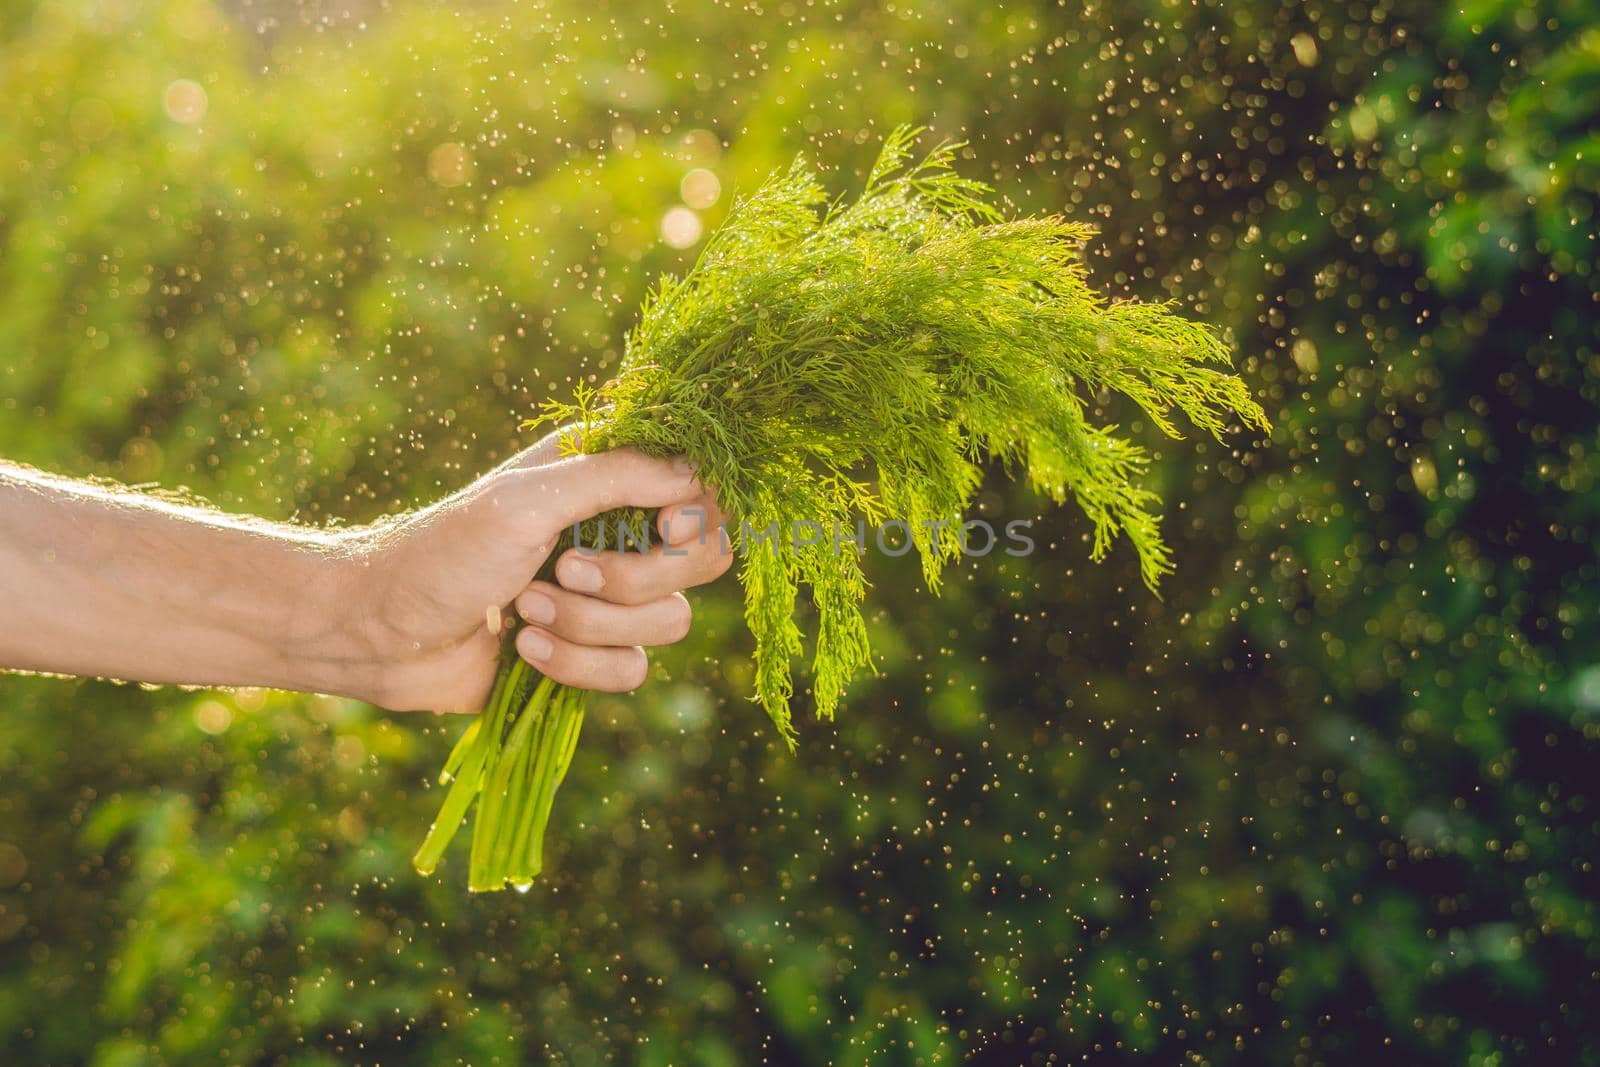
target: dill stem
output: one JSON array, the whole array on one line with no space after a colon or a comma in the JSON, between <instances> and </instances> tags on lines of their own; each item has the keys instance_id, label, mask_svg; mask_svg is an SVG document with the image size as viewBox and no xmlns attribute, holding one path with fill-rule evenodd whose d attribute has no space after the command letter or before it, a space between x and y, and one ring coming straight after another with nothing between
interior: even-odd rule
<instances>
[{"instance_id":1,"label":"dill stem","mask_svg":"<svg viewBox=\"0 0 1600 1067\"><path fill-rule=\"evenodd\" d=\"M491 694L489 704L457 743L446 764L446 773L455 775L438 814L413 859L414 868L425 875L432 872L459 828L473 799L480 791L484 769L498 744L498 735L503 725L515 674L503 665Z\"/></svg>"},{"instance_id":2,"label":"dill stem","mask_svg":"<svg viewBox=\"0 0 1600 1067\"><path fill-rule=\"evenodd\" d=\"M504 743L497 752L479 803L469 862L469 887L475 891L487 891L504 885L505 849L501 841L501 824L508 806L515 803L510 788L513 775L533 729L540 720L554 682L543 677L517 717ZM520 661L513 671L528 668Z\"/></svg>"},{"instance_id":3,"label":"dill stem","mask_svg":"<svg viewBox=\"0 0 1600 1067\"><path fill-rule=\"evenodd\" d=\"M566 687L556 686L542 707L535 708L531 702L523 711L523 716L538 715L538 721L531 739L521 754L511 787L515 798L514 808L503 820L498 832L497 843L505 858L502 871L508 881L529 883L536 872L526 872L524 868L529 850L529 836L536 831L534 820L534 785L539 764L539 757L545 746L555 704L561 700Z\"/></svg>"}]
</instances>

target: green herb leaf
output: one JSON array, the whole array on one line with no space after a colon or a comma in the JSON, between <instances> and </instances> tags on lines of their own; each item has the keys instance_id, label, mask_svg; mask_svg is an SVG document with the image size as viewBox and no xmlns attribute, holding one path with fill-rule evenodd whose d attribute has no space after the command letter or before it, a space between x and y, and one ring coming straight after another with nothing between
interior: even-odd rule
<instances>
[{"instance_id":1,"label":"green herb leaf","mask_svg":"<svg viewBox=\"0 0 1600 1067\"><path fill-rule=\"evenodd\" d=\"M801 160L737 203L685 277L663 279L644 305L617 377L596 390L581 385L572 402L548 401L532 424L565 425L565 450L595 452L626 446L690 458L734 522L729 535L741 557L746 619L755 640L755 696L792 749L793 663L804 647L794 609L806 588L819 617L811 668L815 712L831 718L852 679L872 662L862 605L868 585L858 555L823 543L795 546L786 536L799 523L831 530L888 517L907 523L931 590L960 548L951 532L961 523L987 462L997 461L1055 501L1075 500L1095 526L1091 558L1102 559L1119 533L1127 536L1152 591L1172 564L1159 532L1156 494L1143 484L1148 456L1114 426L1089 421L1095 399L1108 392L1125 396L1167 435L1178 436L1175 414L1216 437L1234 423L1265 430L1268 422L1243 381L1227 372L1228 350L1208 327L1180 317L1171 305L1107 301L1088 285L1078 251L1093 229L1055 216L1007 220L991 202L990 188L953 170L961 144L944 143L913 164L914 128L890 133L858 199L830 202L814 171ZM571 758L583 709L582 695L544 682L525 701L522 681L508 687L519 709L479 739L498 750L479 766L470 753L455 762L486 781L474 832L472 888L524 885L540 870L548 807ZM595 520L640 527L650 516L629 510ZM445 802L456 823L461 783Z\"/></svg>"}]
</instances>

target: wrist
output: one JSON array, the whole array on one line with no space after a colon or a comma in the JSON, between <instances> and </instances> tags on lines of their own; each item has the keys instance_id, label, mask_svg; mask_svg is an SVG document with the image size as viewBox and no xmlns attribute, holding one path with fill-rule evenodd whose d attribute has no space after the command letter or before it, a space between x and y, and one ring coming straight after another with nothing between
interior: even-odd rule
<instances>
[{"instance_id":1,"label":"wrist","mask_svg":"<svg viewBox=\"0 0 1600 1067\"><path fill-rule=\"evenodd\" d=\"M384 673L376 644L370 637L372 587L375 570L372 538L364 530L333 536L311 548L307 579L300 588L290 591L291 605L283 649L288 688L354 698L374 703L384 703L380 684Z\"/></svg>"}]
</instances>

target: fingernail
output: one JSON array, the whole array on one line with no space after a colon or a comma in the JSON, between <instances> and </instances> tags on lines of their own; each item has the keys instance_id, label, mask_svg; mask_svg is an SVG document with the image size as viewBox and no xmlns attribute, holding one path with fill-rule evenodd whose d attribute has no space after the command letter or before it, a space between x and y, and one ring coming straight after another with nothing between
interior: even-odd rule
<instances>
[{"instance_id":1,"label":"fingernail","mask_svg":"<svg viewBox=\"0 0 1600 1067\"><path fill-rule=\"evenodd\" d=\"M537 624L548 624L554 621L557 610L552 599L543 593L530 592L524 594L518 601L519 611L526 622Z\"/></svg>"},{"instance_id":2,"label":"fingernail","mask_svg":"<svg viewBox=\"0 0 1600 1067\"><path fill-rule=\"evenodd\" d=\"M531 630L525 630L519 635L518 642L520 650L525 659L534 663L541 663L548 659L554 649L551 641L543 635Z\"/></svg>"},{"instance_id":3,"label":"fingernail","mask_svg":"<svg viewBox=\"0 0 1600 1067\"><path fill-rule=\"evenodd\" d=\"M560 580L562 585L574 591L591 593L599 591L604 585L604 577L599 568L593 563L579 559L569 557L561 566Z\"/></svg>"}]
</instances>

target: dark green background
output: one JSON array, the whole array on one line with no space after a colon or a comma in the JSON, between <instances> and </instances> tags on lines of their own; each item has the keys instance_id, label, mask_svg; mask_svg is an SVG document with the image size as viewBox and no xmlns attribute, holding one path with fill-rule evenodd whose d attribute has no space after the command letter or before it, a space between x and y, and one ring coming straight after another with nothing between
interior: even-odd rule
<instances>
[{"instance_id":1,"label":"dark green background","mask_svg":"<svg viewBox=\"0 0 1600 1067\"><path fill-rule=\"evenodd\" d=\"M1085 521L1068 510L1041 515L1039 555L968 565L931 601L906 562L871 561L881 675L858 686L836 725L808 722L791 758L754 705L733 583L698 596L699 627L638 696L600 701L552 820L553 875L526 895L466 896L459 859L422 880L407 862L439 799L429 782L458 727L341 701L264 693L196 693L19 677L0 678L0 1062L43 1062L780 1063L1600 1063L1595 787L1600 711L1595 539L1600 467L1595 194L1600 175L1600 11L1592 1L1066 5L749 3L477 5L11 0L0 17L0 455L63 472L190 489L226 508L312 522L357 522L434 499L518 447L518 420L580 373L606 373L646 285L687 260L657 236L691 166L719 175L721 201L804 149L852 189L884 128L909 119L971 140L965 171L992 179L1019 211L1063 210L1102 226L1089 255L1097 282L1116 293L1174 299L1224 327L1277 427L1269 439L1164 443L1158 473L1179 568L1158 601L1140 587L1131 551L1088 564ZM995 478L980 504L990 516L1035 515L1039 503ZM165 104L178 78L204 87L202 121L176 121Z\"/></svg>"}]
</instances>

